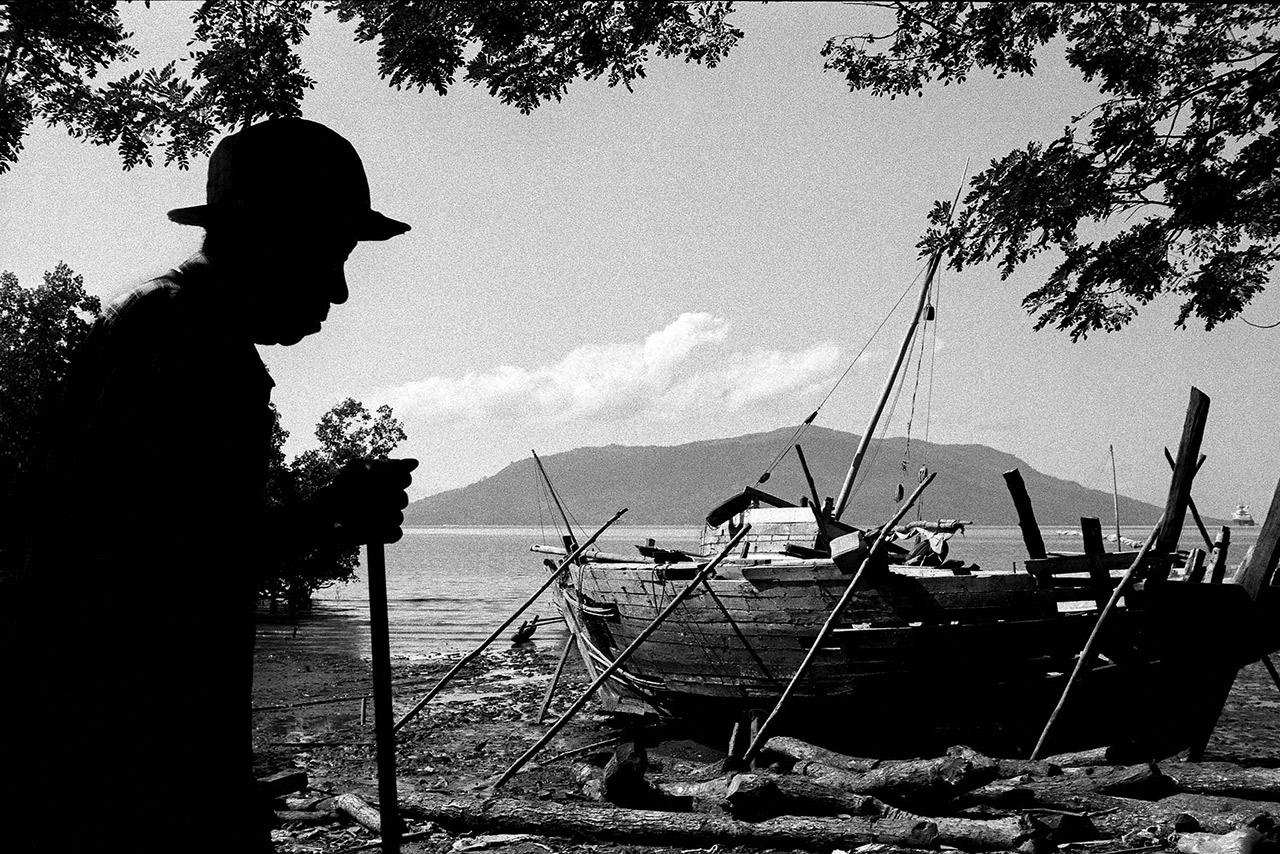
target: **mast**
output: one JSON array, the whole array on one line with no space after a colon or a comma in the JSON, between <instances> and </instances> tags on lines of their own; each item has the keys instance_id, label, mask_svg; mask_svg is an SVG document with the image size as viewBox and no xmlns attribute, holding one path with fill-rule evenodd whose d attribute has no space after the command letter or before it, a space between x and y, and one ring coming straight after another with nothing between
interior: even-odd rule
<instances>
[{"instance_id":1,"label":"mast","mask_svg":"<svg viewBox=\"0 0 1280 854\"><path fill-rule=\"evenodd\" d=\"M913 317L902 343L895 362L883 389L871 419L859 442L839 495L833 509L832 518L838 520L846 507L856 477L870 442L910 348L913 337L924 311L932 284L941 261L942 253L940 249L931 258Z\"/></svg>"},{"instance_id":2,"label":"mast","mask_svg":"<svg viewBox=\"0 0 1280 854\"><path fill-rule=\"evenodd\" d=\"M1121 534L1120 518L1118 508L1118 489L1116 477L1116 471L1114 451L1113 445L1109 445L1113 478L1113 507L1115 519L1117 546L1117 550L1121 550L1120 540Z\"/></svg>"}]
</instances>

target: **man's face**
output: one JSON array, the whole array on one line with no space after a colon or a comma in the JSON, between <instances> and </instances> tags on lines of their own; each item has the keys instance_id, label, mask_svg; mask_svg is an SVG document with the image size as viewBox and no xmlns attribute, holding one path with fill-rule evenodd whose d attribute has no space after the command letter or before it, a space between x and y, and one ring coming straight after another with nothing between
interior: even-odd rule
<instances>
[{"instance_id":1,"label":"man's face","mask_svg":"<svg viewBox=\"0 0 1280 854\"><path fill-rule=\"evenodd\" d=\"M254 240L253 251L241 255L240 269L235 271L244 284L245 316L254 343L291 345L320 330L332 305L344 303L349 296L343 267L357 241L348 234L325 228L308 228L286 231L272 229L259 240Z\"/></svg>"}]
</instances>

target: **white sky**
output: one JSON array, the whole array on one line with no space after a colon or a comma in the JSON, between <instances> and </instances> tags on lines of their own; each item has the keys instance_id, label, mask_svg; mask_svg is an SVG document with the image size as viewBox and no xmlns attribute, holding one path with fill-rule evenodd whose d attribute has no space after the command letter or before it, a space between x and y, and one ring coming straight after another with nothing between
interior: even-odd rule
<instances>
[{"instance_id":1,"label":"white sky","mask_svg":"<svg viewBox=\"0 0 1280 854\"><path fill-rule=\"evenodd\" d=\"M914 248L932 200L952 197L969 160L970 174L1027 140L1052 138L1093 94L1056 60L1030 80L984 78L895 102L849 91L817 54L827 36L873 28L875 11L838 4L740 6L733 16L747 36L714 71L676 61L653 61L634 92L576 82L565 99L526 116L467 85L447 95L394 91L377 77L373 46L357 46L334 17L318 14L302 56L316 83L303 112L350 137L366 162L376 208L415 227L404 237L359 246L347 268L353 298L333 312L323 332L292 348L263 347L294 453L314 444L311 432L321 413L345 397L394 405L410 436L402 452L420 458L413 497L471 483L521 457L601 444L672 444L794 425L811 411L920 269ZM1161 448L1177 444L1190 386L1197 385L1213 399L1196 498L1205 514L1225 516L1241 501L1264 511L1280 473L1275 376L1280 335L1234 323L1213 332L1175 330L1176 299L1146 307L1126 331L1073 344L1059 332L1034 332L1019 303L1051 267L1042 262L1001 283L994 266L942 278L929 441L985 444L1016 454L1047 473L1109 490L1108 444L1115 444L1122 493L1161 503L1169 480ZM16 167L0 179L0 265L31 286L61 259L84 276L89 291L106 297L173 267L196 248L200 232L167 222L166 209L203 201L205 158L186 172L160 167L122 172L116 151L76 143L59 130L35 128ZM818 424L861 433L906 316L899 314L822 411ZM161 3L122 11L148 65L186 54L191 4ZM1246 315L1260 323L1280 319L1280 296L1273 287ZM905 398L888 432L904 433ZM744 483L756 475L760 461L744 461ZM924 412L918 412L913 435L924 439Z\"/></svg>"}]
</instances>

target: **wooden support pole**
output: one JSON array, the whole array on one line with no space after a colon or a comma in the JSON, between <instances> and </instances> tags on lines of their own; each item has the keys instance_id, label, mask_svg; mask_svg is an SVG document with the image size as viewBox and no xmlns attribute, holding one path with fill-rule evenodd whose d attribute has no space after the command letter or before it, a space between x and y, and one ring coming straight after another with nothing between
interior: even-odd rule
<instances>
[{"instance_id":1,"label":"wooden support pole","mask_svg":"<svg viewBox=\"0 0 1280 854\"><path fill-rule=\"evenodd\" d=\"M1098 559L1105 551L1100 520L1094 517L1081 517L1080 521L1085 553L1090 559L1089 573L1092 583L1096 605L1100 609L1104 607L1111 594L1111 573L1101 565Z\"/></svg>"},{"instance_id":2,"label":"wooden support pole","mask_svg":"<svg viewBox=\"0 0 1280 854\"><path fill-rule=\"evenodd\" d=\"M1157 558L1148 574L1149 581L1162 581L1167 579L1170 569L1168 557L1176 550L1189 500L1191 487L1195 474L1210 403L1209 397L1193 386L1191 392L1178 452L1159 535L1155 544Z\"/></svg>"},{"instance_id":3,"label":"wooden support pole","mask_svg":"<svg viewBox=\"0 0 1280 854\"><path fill-rule=\"evenodd\" d=\"M825 537L826 533L825 519L822 511L822 503L814 480L800 445L796 443L795 448L806 481L808 486L816 517Z\"/></svg>"},{"instance_id":4,"label":"wooden support pole","mask_svg":"<svg viewBox=\"0 0 1280 854\"><path fill-rule=\"evenodd\" d=\"M1278 483L1257 541L1253 548L1253 557L1251 561L1261 561L1264 568L1262 585L1276 585L1276 566L1280 558L1280 483Z\"/></svg>"},{"instance_id":5,"label":"wooden support pole","mask_svg":"<svg viewBox=\"0 0 1280 854\"><path fill-rule=\"evenodd\" d=\"M1028 556L1034 559L1043 558L1047 556L1043 538L1035 518L1033 508L1019 469L1013 469L1003 474L1009 492L1014 503Z\"/></svg>"},{"instance_id":6,"label":"wooden support pole","mask_svg":"<svg viewBox=\"0 0 1280 854\"><path fill-rule=\"evenodd\" d=\"M398 731L449 683L459 670L482 652L548 589L588 547L628 510L624 508L619 511L582 544L575 549L548 577L538 590L529 598L476 648L465 656L447 672L435 686L408 712L395 724L393 731Z\"/></svg>"},{"instance_id":7,"label":"wooden support pole","mask_svg":"<svg viewBox=\"0 0 1280 854\"><path fill-rule=\"evenodd\" d=\"M371 649L374 689L375 732L382 850L385 854L399 854L401 828L399 817L392 701L392 688L384 547L382 543L369 543L367 547L367 580L369 593Z\"/></svg>"},{"instance_id":8,"label":"wooden support pole","mask_svg":"<svg viewBox=\"0 0 1280 854\"><path fill-rule=\"evenodd\" d=\"M556 668L542 700L535 722L540 724L544 719L552 697L575 641L574 635L570 632L567 638Z\"/></svg>"},{"instance_id":9,"label":"wooden support pole","mask_svg":"<svg viewBox=\"0 0 1280 854\"><path fill-rule=\"evenodd\" d=\"M1115 609L1120 599L1125 593L1143 564L1157 539L1163 520L1163 515L1125 574L1113 590L1110 598L1100 613L1082 651L1079 655L1074 669L1055 708L1049 718L1030 757L1034 761L1042 756L1045 745L1055 723L1061 715L1069 697L1084 671L1089 665L1093 656L1093 651L1106 620Z\"/></svg>"},{"instance_id":10,"label":"wooden support pole","mask_svg":"<svg viewBox=\"0 0 1280 854\"><path fill-rule=\"evenodd\" d=\"M756 733L744 757L748 761L754 758L767 739L767 732L793 694L800 681L807 672L818 651L827 640L869 567L875 562L890 533L936 476L933 471L920 483L908 499L881 529L871 547L851 579L840 599L833 608L784 691Z\"/></svg>"},{"instance_id":11,"label":"wooden support pole","mask_svg":"<svg viewBox=\"0 0 1280 854\"><path fill-rule=\"evenodd\" d=\"M1211 540L1193 499L1188 495L1188 508L1202 536L1207 548L1212 549L1213 544ZM1176 464L1168 448L1164 447L1164 455L1172 470L1176 468ZM1201 454L1197 463L1196 470L1197 475L1205 460L1205 455Z\"/></svg>"},{"instance_id":12,"label":"wooden support pole","mask_svg":"<svg viewBox=\"0 0 1280 854\"><path fill-rule=\"evenodd\" d=\"M739 530L716 557L699 571L696 575L636 637L600 674L537 742L511 765L493 784L495 789L501 786L545 746L582 707L602 684L619 669L634 652L701 583L712 574L717 566L728 556L751 529L749 522Z\"/></svg>"}]
</instances>

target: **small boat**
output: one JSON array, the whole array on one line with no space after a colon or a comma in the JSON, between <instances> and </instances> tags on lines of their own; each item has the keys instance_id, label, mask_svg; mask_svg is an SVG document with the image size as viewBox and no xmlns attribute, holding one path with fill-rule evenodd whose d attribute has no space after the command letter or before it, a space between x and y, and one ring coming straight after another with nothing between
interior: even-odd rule
<instances>
[{"instance_id":1,"label":"small boat","mask_svg":"<svg viewBox=\"0 0 1280 854\"><path fill-rule=\"evenodd\" d=\"M531 640L539 624L539 616L535 614L531 621L523 621L512 637L512 645L518 645L523 644Z\"/></svg>"},{"instance_id":2,"label":"small boat","mask_svg":"<svg viewBox=\"0 0 1280 854\"><path fill-rule=\"evenodd\" d=\"M1005 473L1029 554L1019 571L986 571L939 548L966 523L951 519L900 527L890 522L852 524L842 518L862 459L921 318L941 256L931 258L914 317L870 424L859 442L838 500L789 502L751 485L708 512L698 555L657 548L651 540L633 556L586 552L572 562L552 589L590 677L605 679L598 695L610 712L671 716L716 727L755 722L772 708L780 731L871 755L920 755L961 742L1000 755L1027 755L1059 699L1094 627L1107 613L1107 630L1046 745L1051 752L1104 745L1139 759L1163 757L1207 741L1237 669L1280 644L1271 577L1253 579L1253 585L1184 583L1177 572L1187 554L1176 550L1209 399L1195 388L1179 454L1164 527L1143 550L1104 551L1100 526L1084 536L1085 553L1047 552L1019 472ZM1141 564L1140 581L1111 604L1112 592L1135 560ZM536 552L570 555L576 543L567 537L562 545L535 544ZM692 588L714 558L715 572ZM1178 703L1152 702L1177 690ZM910 537L934 546L904 548ZM881 539L885 550L877 555L868 545ZM668 603L687 595L666 617Z\"/></svg>"},{"instance_id":3,"label":"small boat","mask_svg":"<svg viewBox=\"0 0 1280 854\"><path fill-rule=\"evenodd\" d=\"M1245 526L1252 526L1256 524L1248 506L1242 503L1236 509L1232 514L1231 518L1234 524Z\"/></svg>"}]
</instances>

